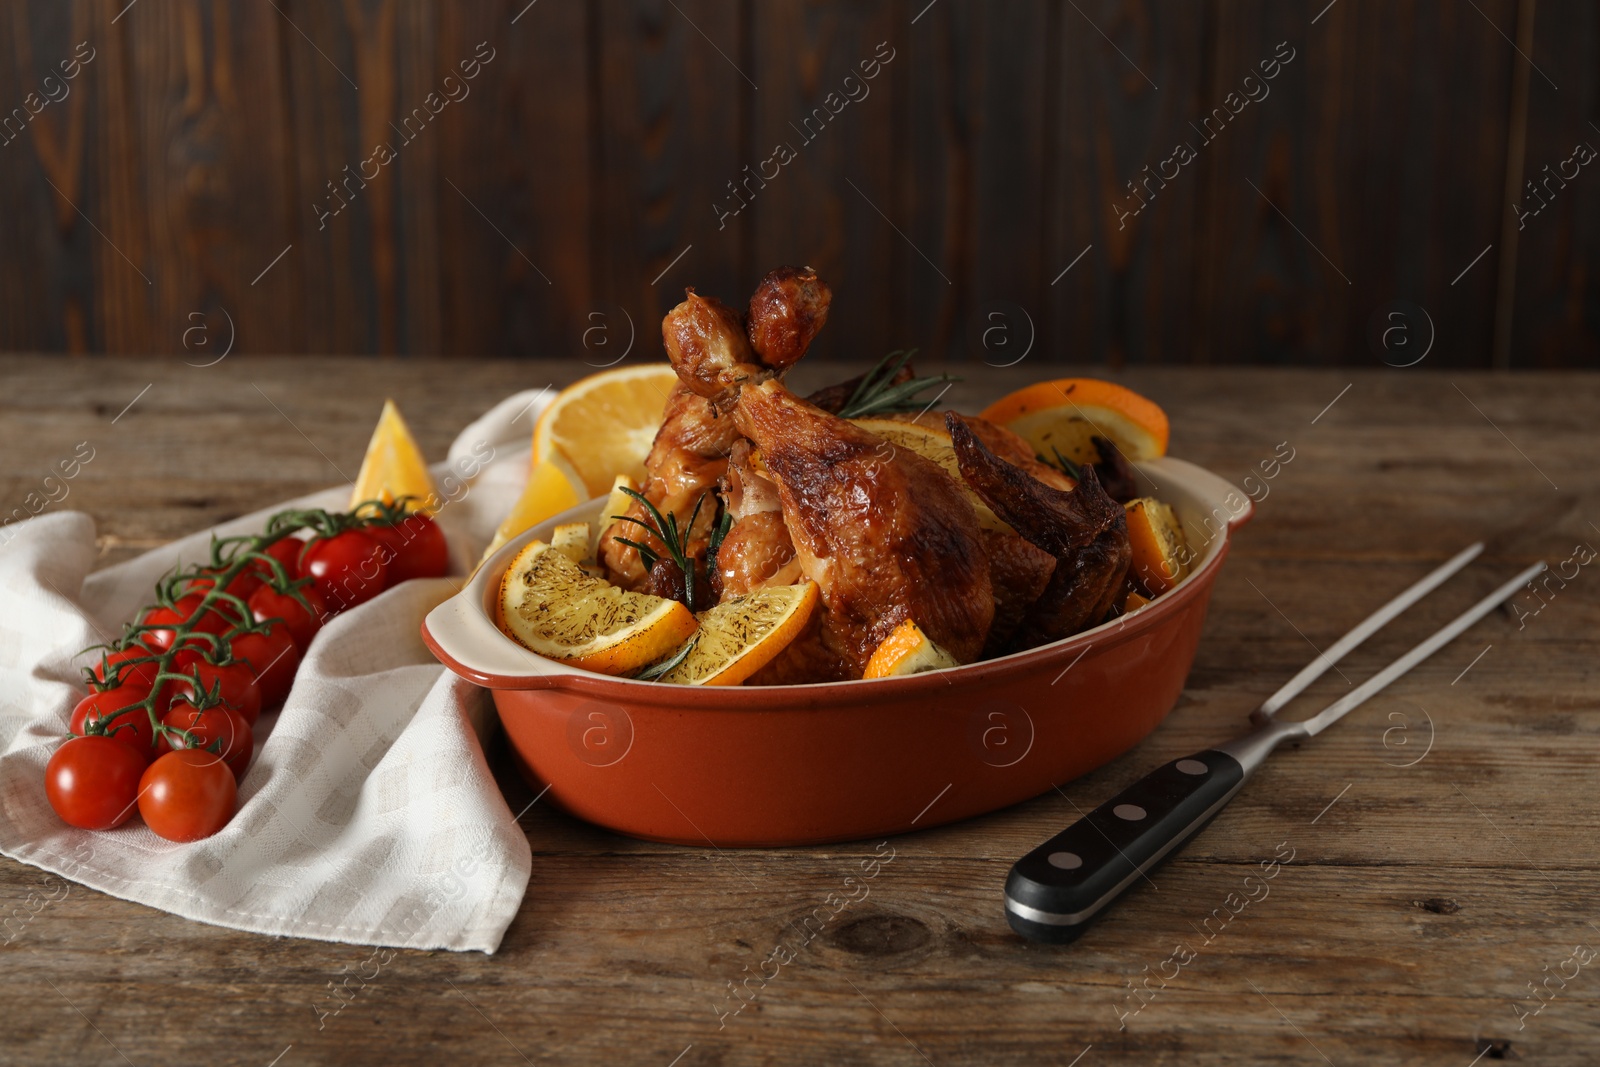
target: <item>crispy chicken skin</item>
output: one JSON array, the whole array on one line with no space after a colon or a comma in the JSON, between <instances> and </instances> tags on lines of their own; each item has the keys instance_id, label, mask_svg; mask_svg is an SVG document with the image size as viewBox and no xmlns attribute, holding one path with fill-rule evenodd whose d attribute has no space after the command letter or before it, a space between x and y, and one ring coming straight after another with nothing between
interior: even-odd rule
<instances>
[{"instance_id":1,"label":"crispy chicken skin","mask_svg":"<svg viewBox=\"0 0 1600 1067\"><path fill-rule=\"evenodd\" d=\"M1111 439L1097 436L1091 439L1100 457L1100 462L1094 464L1096 475L1109 496L1118 502L1124 504L1140 495L1136 471Z\"/></svg>"},{"instance_id":2,"label":"crispy chicken skin","mask_svg":"<svg viewBox=\"0 0 1600 1067\"><path fill-rule=\"evenodd\" d=\"M1038 460L1028 442L1017 433L999 425L976 416L961 416L973 435L993 453L1047 485L1063 491L1071 491L1076 483L1062 471Z\"/></svg>"},{"instance_id":3,"label":"crispy chicken skin","mask_svg":"<svg viewBox=\"0 0 1600 1067\"><path fill-rule=\"evenodd\" d=\"M747 318L747 336L751 347L764 365L780 372L799 360L826 322L831 302L831 290L812 269L786 266L772 271L762 279L750 300Z\"/></svg>"},{"instance_id":4,"label":"crispy chicken skin","mask_svg":"<svg viewBox=\"0 0 1600 1067\"><path fill-rule=\"evenodd\" d=\"M727 469L728 454L741 436L730 412L718 412L711 403L680 383L667 398L663 421L645 463L647 477L641 491L663 514L674 513L681 525L687 522L701 494L715 487ZM637 590L648 577L637 550L616 540L619 535L662 550L661 541L634 522L616 522L606 529L599 546L600 558L618 585ZM691 543L702 557L716 506L708 499L692 532ZM636 500L625 514L644 520L646 511Z\"/></svg>"},{"instance_id":5,"label":"crispy chicken skin","mask_svg":"<svg viewBox=\"0 0 1600 1067\"><path fill-rule=\"evenodd\" d=\"M983 652L982 659L1005 654L1026 620L1029 611L1047 586L1058 563L1053 555L1034 545L1013 530L983 528L984 555L988 562L995 604L995 615Z\"/></svg>"},{"instance_id":6,"label":"crispy chicken skin","mask_svg":"<svg viewBox=\"0 0 1600 1067\"><path fill-rule=\"evenodd\" d=\"M1086 468L1075 489L1065 492L1044 483L998 456L979 439L961 416L951 411L946 416L963 478L994 512L1030 542L1055 557L1056 566L1047 586L1030 608L1011 644L1012 652L1063 638L1101 620L1121 594L1131 559L1124 509L1102 490L1092 468Z\"/></svg>"},{"instance_id":7,"label":"crispy chicken skin","mask_svg":"<svg viewBox=\"0 0 1600 1067\"><path fill-rule=\"evenodd\" d=\"M784 515L803 573L819 585L825 608L819 624L821 645L844 664L850 677L859 678L876 646L905 618L913 618L930 639L963 663L975 660L984 648L996 608L976 513L958 485L938 466L795 397L776 380L742 387L735 419L761 450L765 467L778 487Z\"/></svg>"}]
</instances>

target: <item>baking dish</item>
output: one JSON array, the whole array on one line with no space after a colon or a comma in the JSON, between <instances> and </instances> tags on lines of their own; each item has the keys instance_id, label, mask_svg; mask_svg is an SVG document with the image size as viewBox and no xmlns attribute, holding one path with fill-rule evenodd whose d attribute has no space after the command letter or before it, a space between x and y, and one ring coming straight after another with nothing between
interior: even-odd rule
<instances>
[{"instance_id":1,"label":"baking dish","mask_svg":"<svg viewBox=\"0 0 1600 1067\"><path fill-rule=\"evenodd\" d=\"M492 616L503 572L524 544L564 522L594 521L605 503L598 498L537 526L501 547L459 592L425 617L422 638L448 670L490 690L520 769L538 791L575 816L628 835L662 842L723 847L780 846L854 840L940 825L1017 803L1101 766L1149 735L1177 703L1198 646L1207 606L1232 535L1253 514L1250 499L1230 483L1187 461L1166 457L1136 464L1161 499L1175 507L1195 556L1188 575L1177 586L1136 612L1046 646L962 667L898 678L769 687L690 687L604 676L543 659L499 633Z\"/></svg>"}]
</instances>

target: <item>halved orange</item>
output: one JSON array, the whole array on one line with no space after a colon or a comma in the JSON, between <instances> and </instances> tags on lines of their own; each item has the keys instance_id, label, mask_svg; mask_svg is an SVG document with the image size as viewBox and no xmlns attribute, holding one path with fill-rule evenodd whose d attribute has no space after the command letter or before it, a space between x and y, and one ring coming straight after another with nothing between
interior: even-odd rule
<instances>
[{"instance_id":1,"label":"halved orange","mask_svg":"<svg viewBox=\"0 0 1600 1067\"><path fill-rule=\"evenodd\" d=\"M1121 385L1093 378L1069 378L1036 383L1007 395L984 410L981 417L1019 433L1046 460L1054 460L1056 451L1075 463L1096 463L1100 458L1091 441L1096 436L1107 438L1130 460L1148 460L1165 454L1169 436L1169 422L1163 410L1149 399Z\"/></svg>"},{"instance_id":2,"label":"halved orange","mask_svg":"<svg viewBox=\"0 0 1600 1067\"><path fill-rule=\"evenodd\" d=\"M958 666L960 661L930 640L915 622L908 618L901 623L880 643L869 659L863 677L869 679L913 674Z\"/></svg>"},{"instance_id":3,"label":"halved orange","mask_svg":"<svg viewBox=\"0 0 1600 1067\"><path fill-rule=\"evenodd\" d=\"M612 368L584 378L561 391L539 417L533 435L533 463L562 457L574 470L585 487L585 500L609 492L617 475L624 474L641 484L645 478L644 463L662 421L666 401L679 381L670 363L654 363Z\"/></svg>"},{"instance_id":4,"label":"halved orange","mask_svg":"<svg viewBox=\"0 0 1600 1067\"><path fill-rule=\"evenodd\" d=\"M770 662L802 632L821 598L817 585L807 580L795 585L765 589L725 601L699 615L699 628L693 636L693 645L680 662L659 677L662 682L693 685L738 685Z\"/></svg>"},{"instance_id":5,"label":"halved orange","mask_svg":"<svg viewBox=\"0 0 1600 1067\"><path fill-rule=\"evenodd\" d=\"M588 496L587 489L563 459L559 458L535 463L522 493L510 512L497 529L481 559L486 559L508 541L543 521L574 507Z\"/></svg>"},{"instance_id":6,"label":"halved orange","mask_svg":"<svg viewBox=\"0 0 1600 1067\"><path fill-rule=\"evenodd\" d=\"M439 498L428 467L414 438L394 402L387 398L366 451L360 471L352 490L351 508L365 501L380 499L388 503L407 496L416 498L407 504L407 510L429 512L436 510Z\"/></svg>"},{"instance_id":7,"label":"halved orange","mask_svg":"<svg viewBox=\"0 0 1600 1067\"><path fill-rule=\"evenodd\" d=\"M501 583L495 621L504 634L535 653L588 670L614 675L630 674L668 655L694 633L698 624L692 612L678 601L623 590L584 572L578 564L545 542L534 540L524 547L508 568Z\"/></svg>"}]
</instances>

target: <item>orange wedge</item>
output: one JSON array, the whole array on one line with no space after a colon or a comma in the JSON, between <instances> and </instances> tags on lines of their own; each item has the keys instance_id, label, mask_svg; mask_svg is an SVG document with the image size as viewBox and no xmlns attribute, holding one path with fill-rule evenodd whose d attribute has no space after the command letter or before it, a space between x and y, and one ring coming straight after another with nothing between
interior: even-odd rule
<instances>
[{"instance_id":1,"label":"orange wedge","mask_svg":"<svg viewBox=\"0 0 1600 1067\"><path fill-rule=\"evenodd\" d=\"M410 430L392 400L386 400L368 447L352 493L351 508L364 501L379 499L389 502L407 496L417 498L407 504L407 510L429 512L436 510L439 498L426 463Z\"/></svg>"},{"instance_id":2,"label":"orange wedge","mask_svg":"<svg viewBox=\"0 0 1600 1067\"><path fill-rule=\"evenodd\" d=\"M862 677L869 679L913 674L959 666L959 661L929 639L914 621L908 618L886 637L874 651Z\"/></svg>"},{"instance_id":3,"label":"orange wedge","mask_svg":"<svg viewBox=\"0 0 1600 1067\"><path fill-rule=\"evenodd\" d=\"M589 547L591 543L591 524L584 522L557 525L550 534L550 546L581 566L591 561Z\"/></svg>"},{"instance_id":4,"label":"orange wedge","mask_svg":"<svg viewBox=\"0 0 1600 1067\"><path fill-rule=\"evenodd\" d=\"M659 677L662 682L693 685L737 685L768 664L801 633L820 600L818 586L807 580L795 585L766 589L728 600L699 615L699 628L692 638L693 643L681 661Z\"/></svg>"},{"instance_id":5,"label":"orange wedge","mask_svg":"<svg viewBox=\"0 0 1600 1067\"><path fill-rule=\"evenodd\" d=\"M535 539L520 551L502 578L496 621L503 633L535 653L579 668L614 675L631 674L680 647L698 627L694 614L678 601L623 590L584 572L577 563L548 544Z\"/></svg>"},{"instance_id":6,"label":"orange wedge","mask_svg":"<svg viewBox=\"0 0 1600 1067\"><path fill-rule=\"evenodd\" d=\"M1096 436L1107 438L1130 460L1149 460L1165 454L1169 436L1168 418L1161 408L1147 398L1115 383L1089 378L1071 378L1037 383L1010 394L986 408L981 417L1007 427L1027 440L1041 457L1053 461L1055 450L1076 464L1099 462L1100 457L1091 440Z\"/></svg>"},{"instance_id":7,"label":"orange wedge","mask_svg":"<svg viewBox=\"0 0 1600 1067\"><path fill-rule=\"evenodd\" d=\"M601 511L592 531L593 540L590 550L590 558L598 558L599 545L606 532L615 522L615 516L627 514L629 507L635 502L624 490L633 490L637 491L638 487L632 478L626 475L618 475L614 481L611 491Z\"/></svg>"},{"instance_id":8,"label":"orange wedge","mask_svg":"<svg viewBox=\"0 0 1600 1067\"><path fill-rule=\"evenodd\" d=\"M486 559L507 542L541 522L574 507L589 495L565 461L559 459L534 464L523 492L497 530L481 559Z\"/></svg>"},{"instance_id":9,"label":"orange wedge","mask_svg":"<svg viewBox=\"0 0 1600 1067\"><path fill-rule=\"evenodd\" d=\"M1152 498L1138 498L1126 504L1128 535L1132 553L1131 570L1135 579L1152 598L1174 587L1187 573L1188 551L1184 534L1171 507Z\"/></svg>"},{"instance_id":10,"label":"orange wedge","mask_svg":"<svg viewBox=\"0 0 1600 1067\"><path fill-rule=\"evenodd\" d=\"M636 483L644 482L643 464L662 421L665 404L679 380L669 363L658 363L619 367L591 375L561 391L539 417L533 434L533 458L535 463L560 457L569 464L585 487L583 500L609 492L617 475L626 474Z\"/></svg>"},{"instance_id":11,"label":"orange wedge","mask_svg":"<svg viewBox=\"0 0 1600 1067\"><path fill-rule=\"evenodd\" d=\"M1129 591L1126 597L1123 605L1122 614L1129 614L1151 603L1151 600L1134 591Z\"/></svg>"}]
</instances>

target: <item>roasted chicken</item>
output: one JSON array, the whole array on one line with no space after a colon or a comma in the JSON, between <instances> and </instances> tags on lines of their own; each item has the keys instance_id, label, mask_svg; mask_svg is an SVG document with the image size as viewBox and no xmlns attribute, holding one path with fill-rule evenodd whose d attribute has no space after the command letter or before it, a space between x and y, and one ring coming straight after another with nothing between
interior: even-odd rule
<instances>
[{"instance_id":1,"label":"roasted chicken","mask_svg":"<svg viewBox=\"0 0 1600 1067\"><path fill-rule=\"evenodd\" d=\"M809 579L819 587L822 603L805 631L749 683L797 683L859 678L879 644L903 621L913 619L928 639L962 663L1046 643L1096 623L1114 609L1125 583L1130 554L1123 509L1104 491L1095 468L1084 468L1076 479L1036 458L1026 441L1002 427L951 412L894 415L949 435L950 446L931 460L836 414L862 383L857 378L800 399L783 384L783 373L801 358L826 321L833 294L809 268L781 268L763 278L744 313L692 290L663 318L663 345L680 379L646 464L645 498L683 530L684 549L706 601L716 601ZM682 571L636 523L618 523L602 539L601 560L616 583L684 600ZM637 550L616 539L640 540L660 558L648 572ZM1122 492L1127 464L1112 454L1104 468ZM886 385L912 380L906 362ZM649 510L636 503L628 516L639 519Z\"/></svg>"}]
</instances>

